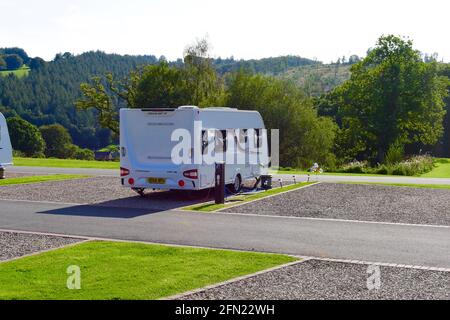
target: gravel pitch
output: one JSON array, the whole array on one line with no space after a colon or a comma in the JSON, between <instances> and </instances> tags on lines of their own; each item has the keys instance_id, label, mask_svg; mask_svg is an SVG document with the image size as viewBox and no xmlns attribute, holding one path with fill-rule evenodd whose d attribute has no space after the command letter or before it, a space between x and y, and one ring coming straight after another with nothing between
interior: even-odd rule
<instances>
[{"instance_id":1,"label":"gravel pitch","mask_svg":"<svg viewBox=\"0 0 450 320\"><path fill-rule=\"evenodd\" d=\"M369 274L367 265L310 260L307 261L225 285L186 296L181 299L187 300L234 299L241 300L298 300L333 300L340 299L344 300L401 299L450 299L450 272L443 272L391 267L380 267L380 289L367 290L367 278L373 274L372 270Z\"/></svg>"},{"instance_id":2,"label":"gravel pitch","mask_svg":"<svg viewBox=\"0 0 450 320\"><path fill-rule=\"evenodd\" d=\"M195 204L213 199L214 193L212 190L210 192L206 191L192 199L188 198L185 193L168 191L156 191L146 190L146 196L142 197L138 195L130 189L122 187L118 178L110 177L96 177L90 178L56 181L46 182L35 184L12 185L0 187L0 199L13 200L43 201L82 204L94 204L98 206L141 209L160 210L167 210ZM247 187L255 183L249 181Z\"/></svg>"},{"instance_id":3,"label":"gravel pitch","mask_svg":"<svg viewBox=\"0 0 450 320\"><path fill-rule=\"evenodd\" d=\"M440 225L450 225L450 190L431 189L406 187L396 187L373 185L341 184L322 183L306 188L286 193L273 197L235 207L222 211L223 212L247 213L252 214L341 219L383 222Z\"/></svg>"},{"instance_id":4,"label":"gravel pitch","mask_svg":"<svg viewBox=\"0 0 450 320\"><path fill-rule=\"evenodd\" d=\"M69 238L63 237L51 236L35 234L14 233L6 232L0 232L0 261L2 261L45 250L62 247L64 246L82 241L82 239Z\"/></svg>"}]
</instances>

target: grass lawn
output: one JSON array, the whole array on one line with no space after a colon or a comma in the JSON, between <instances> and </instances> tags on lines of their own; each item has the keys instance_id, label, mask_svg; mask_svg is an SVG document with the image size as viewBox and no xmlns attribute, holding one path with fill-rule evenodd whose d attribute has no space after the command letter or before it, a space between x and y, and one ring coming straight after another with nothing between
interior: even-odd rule
<instances>
[{"instance_id":1,"label":"grass lawn","mask_svg":"<svg viewBox=\"0 0 450 320\"><path fill-rule=\"evenodd\" d=\"M51 159L29 158L25 158L15 157L13 160L15 166L55 167L70 168L83 168L106 169L119 169L120 165L120 162L102 161L96 161L64 159Z\"/></svg>"},{"instance_id":2,"label":"grass lawn","mask_svg":"<svg viewBox=\"0 0 450 320\"><path fill-rule=\"evenodd\" d=\"M309 185L316 183L317 182L303 182L286 186L282 188L276 188L254 194L242 195L234 196L230 199L226 199L227 202L224 204L216 204L212 202L194 205L182 208L182 210L194 211L211 212L221 209L227 208L236 205L263 198L268 196L275 195L279 193L288 191L300 188Z\"/></svg>"},{"instance_id":3,"label":"grass lawn","mask_svg":"<svg viewBox=\"0 0 450 320\"><path fill-rule=\"evenodd\" d=\"M92 241L8 262L0 263L0 299L48 299L52 300L67 299L73 300L78 299L158 299L262 270L290 262L296 259L284 255L177 247L132 243ZM81 290L69 290L66 286L68 277L67 268L72 265L80 266Z\"/></svg>"},{"instance_id":4,"label":"grass lawn","mask_svg":"<svg viewBox=\"0 0 450 320\"><path fill-rule=\"evenodd\" d=\"M1 180L0 181L0 186L12 185L19 184L28 184L44 182L53 181L66 180L73 179L77 179L86 178L90 176L84 175L78 175L62 174L58 174L56 175L34 176L29 176L13 178L9 178Z\"/></svg>"},{"instance_id":5,"label":"grass lawn","mask_svg":"<svg viewBox=\"0 0 450 320\"><path fill-rule=\"evenodd\" d=\"M402 187L422 188L439 189L450 189L450 185L438 184L417 184L397 183L392 183L372 182L339 182L337 183L344 184L351 184L372 185L381 185L385 186Z\"/></svg>"},{"instance_id":6,"label":"grass lawn","mask_svg":"<svg viewBox=\"0 0 450 320\"><path fill-rule=\"evenodd\" d=\"M446 158L436 158L434 162L436 167L430 172L429 172L425 174L421 175L421 177L434 178L450 178L450 159Z\"/></svg>"}]
</instances>

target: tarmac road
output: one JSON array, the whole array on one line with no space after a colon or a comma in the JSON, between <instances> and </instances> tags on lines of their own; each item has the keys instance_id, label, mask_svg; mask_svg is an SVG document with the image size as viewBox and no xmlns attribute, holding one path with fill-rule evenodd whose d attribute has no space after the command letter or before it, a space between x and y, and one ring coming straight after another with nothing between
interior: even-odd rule
<instances>
[{"instance_id":1,"label":"tarmac road","mask_svg":"<svg viewBox=\"0 0 450 320\"><path fill-rule=\"evenodd\" d=\"M173 210L156 212L144 209L115 208L90 205L58 204L54 203L0 200L0 229L30 231L108 238L233 249L284 253L297 255L404 264L444 268L450 268L450 227L361 222L291 217L258 216L224 213L208 214Z\"/></svg>"}]
</instances>

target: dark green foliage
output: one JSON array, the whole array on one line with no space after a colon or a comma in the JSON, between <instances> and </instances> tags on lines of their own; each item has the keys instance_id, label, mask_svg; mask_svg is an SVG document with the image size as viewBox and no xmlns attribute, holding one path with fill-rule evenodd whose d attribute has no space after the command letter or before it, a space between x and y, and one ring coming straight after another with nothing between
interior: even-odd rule
<instances>
[{"instance_id":1,"label":"dark green foliage","mask_svg":"<svg viewBox=\"0 0 450 320\"><path fill-rule=\"evenodd\" d=\"M26 156L31 157L43 157L45 148L45 143L40 132L38 128L30 123L18 117L7 118L8 127L12 145L14 150L17 150L21 152Z\"/></svg>"},{"instance_id":2,"label":"dark green foliage","mask_svg":"<svg viewBox=\"0 0 450 320\"><path fill-rule=\"evenodd\" d=\"M330 118L319 117L310 100L302 91L289 82L283 81L268 77L240 72L232 76L229 83L225 105L242 109L253 109L260 112L268 129L280 129L280 166L290 166L301 168L308 168L315 162L328 166L334 166L334 158L331 152L335 135L336 126Z\"/></svg>"},{"instance_id":3,"label":"dark green foliage","mask_svg":"<svg viewBox=\"0 0 450 320\"><path fill-rule=\"evenodd\" d=\"M7 66L6 62L5 61L1 55L0 57L0 71L5 70L6 70Z\"/></svg>"},{"instance_id":4,"label":"dark green foliage","mask_svg":"<svg viewBox=\"0 0 450 320\"><path fill-rule=\"evenodd\" d=\"M445 98L445 107L446 114L444 120L444 133L438 144L434 148L434 154L440 155L444 157L450 157L450 95ZM439 69L439 75L450 78L450 64L440 64ZM450 83L448 88L450 90Z\"/></svg>"},{"instance_id":5,"label":"dark green foliage","mask_svg":"<svg viewBox=\"0 0 450 320\"><path fill-rule=\"evenodd\" d=\"M23 63L28 64L30 59L28 55L25 51L24 49L15 47L13 48L0 48L0 55L16 55L20 57L23 62Z\"/></svg>"},{"instance_id":6,"label":"dark green foliage","mask_svg":"<svg viewBox=\"0 0 450 320\"><path fill-rule=\"evenodd\" d=\"M67 129L62 126L58 124L53 124L40 127L39 129L46 144L45 156L54 158L67 159L94 160L94 152L88 149L83 149L77 146L72 143L72 139Z\"/></svg>"},{"instance_id":7,"label":"dark green foliage","mask_svg":"<svg viewBox=\"0 0 450 320\"><path fill-rule=\"evenodd\" d=\"M158 58L151 56L123 56L112 54L106 54L102 52L88 52L78 56L67 54L60 54L51 62L34 66L28 76L20 79L14 76L6 77L0 77L0 105L6 106L9 110L13 110L24 119L38 126L59 123L69 130L75 144L84 147L95 149L102 147L111 143L111 135L109 131L101 128L96 119L96 111L89 111L77 112L74 105L75 101L81 97L80 84L90 80L93 76L106 74L110 72L120 79L126 76L138 66L156 63ZM36 58L32 60L42 61ZM121 106L126 105L122 101Z\"/></svg>"},{"instance_id":8,"label":"dark green foliage","mask_svg":"<svg viewBox=\"0 0 450 320\"><path fill-rule=\"evenodd\" d=\"M146 67L143 72L137 88L136 101L136 105L137 105L143 108L162 107L175 107L189 103L188 98L189 93L183 73L182 69L170 66L164 62L157 65Z\"/></svg>"},{"instance_id":9,"label":"dark green foliage","mask_svg":"<svg viewBox=\"0 0 450 320\"><path fill-rule=\"evenodd\" d=\"M35 58L31 59L30 58L29 67L34 70L35 69L39 69L45 67L46 63L42 58L37 57Z\"/></svg>"},{"instance_id":10,"label":"dark green foliage","mask_svg":"<svg viewBox=\"0 0 450 320\"><path fill-rule=\"evenodd\" d=\"M23 64L23 59L19 56L15 54L7 54L9 55L4 55L3 58L6 63L7 70L15 70L20 68Z\"/></svg>"},{"instance_id":11,"label":"dark green foliage","mask_svg":"<svg viewBox=\"0 0 450 320\"><path fill-rule=\"evenodd\" d=\"M352 74L350 79L337 89L328 97L333 103L326 103L320 108L324 110L336 108L337 120L341 127L338 137L336 152L339 158L346 160L356 159L368 159L373 163L383 163L386 154L390 146L395 142L405 145L416 145L412 152L418 154L421 146L432 145L436 143L443 133L442 121L445 114L443 100L447 94L448 79L438 75L438 67L435 62L427 63L423 62L420 53L412 48L412 42L393 36L380 37L375 48L369 52L367 57L359 63L353 65L351 69Z\"/></svg>"},{"instance_id":12,"label":"dark green foliage","mask_svg":"<svg viewBox=\"0 0 450 320\"><path fill-rule=\"evenodd\" d=\"M280 56L282 57L269 58L265 58L257 60L253 59L251 60L236 60L232 57L223 59L221 58L215 59L213 63L218 72L221 74L236 72L242 70L253 73L259 73L276 75L286 71L289 69L302 66L320 64L320 62L296 56Z\"/></svg>"},{"instance_id":13,"label":"dark green foliage","mask_svg":"<svg viewBox=\"0 0 450 320\"><path fill-rule=\"evenodd\" d=\"M69 147L72 143L72 139L67 130L62 126L58 124L42 126L39 129L43 138L46 143L46 148L45 153L46 157L67 158L71 157L71 151Z\"/></svg>"}]
</instances>

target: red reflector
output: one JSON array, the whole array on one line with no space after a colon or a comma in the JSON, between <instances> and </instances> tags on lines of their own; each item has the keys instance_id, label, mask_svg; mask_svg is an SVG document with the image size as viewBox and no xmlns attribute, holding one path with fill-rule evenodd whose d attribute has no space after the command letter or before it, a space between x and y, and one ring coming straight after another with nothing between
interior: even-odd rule
<instances>
[{"instance_id":1,"label":"red reflector","mask_svg":"<svg viewBox=\"0 0 450 320\"><path fill-rule=\"evenodd\" d=\"M121 167L120 170L120 175L121 177L129 175L130 171L128 169L124 168Z\"/></svg>"},{"instance_id":2,"label":"red reflector","mask_svg":"<svg viewBox=\"0 0 450 320\"><path fill-rule=\"evenodd\" d=\"M178 184L180 187L184 187L185 186L185 182L183 180L179 180Z\"/></svg>"},{"instance_id":3,"label":"red reflector","mask_svg":"<svg viewBox=\"0 0 450 320\"><path fill-rule=\"evenodd\" d=\"M128 181L128 182L130 185L134 185L135 181L133 178L129 178Z\"/></svg>"},{"instance_id":4,"label":"red reflector","mask_svg":"<svg viewBox=\"0 0 450 320\"><path fill-rule=\"evenodd\" d=\"M183 176L190 179L198 179L198 171L197 169L194 169L186 171L183 172Z\"/></svg>"}]
</instances>

